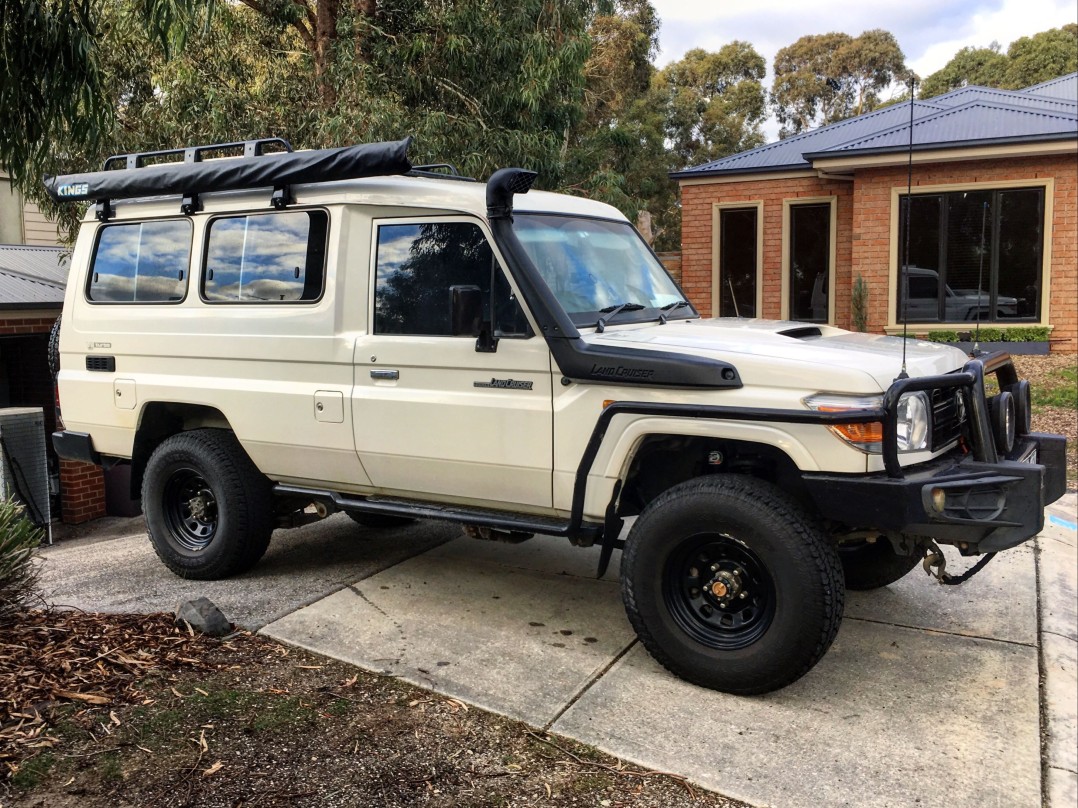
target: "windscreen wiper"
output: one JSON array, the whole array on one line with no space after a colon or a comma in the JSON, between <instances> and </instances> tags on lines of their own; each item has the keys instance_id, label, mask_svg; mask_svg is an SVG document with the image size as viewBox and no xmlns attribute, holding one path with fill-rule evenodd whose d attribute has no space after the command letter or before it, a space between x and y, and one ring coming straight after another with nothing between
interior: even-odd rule
<instances>
[{"instance_id":1,"label":"windscreen wiper","mask_svg":"<svg viewBox=\"0 0 1078 808\"><path fill-rule=\"evenodd\" d=\"M660 308L659 320L661 324L665 325L667 321L666 313L680 308L690 306L689 302L685 300L678 300L665 305Z\"/></svg>"},{"instance_id":2,"label":"windscreen wiper","mask_svg":"<svg viewBox=\"0 0 1078 808\"><path fill-rule=\"evenodd\" d=\"M606 307L600 310L604 315L597 320L596 327L598 332L601 333L605 330L606 324L616 316L623 311L636 311L644 309L644 305L638 303L624 302L620 304Z\"/></svg>"}]
</instances>

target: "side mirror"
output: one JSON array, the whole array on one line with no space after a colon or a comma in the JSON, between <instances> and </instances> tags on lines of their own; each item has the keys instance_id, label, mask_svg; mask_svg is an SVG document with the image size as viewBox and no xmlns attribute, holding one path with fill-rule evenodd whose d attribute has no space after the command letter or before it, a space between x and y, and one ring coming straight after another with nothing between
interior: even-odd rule
<instances>
[{"instance_id":1,"label":"side mirror","mask_svg":"<svg viewBox=\"0 0 1078 808\"><path fill-rule=\"evenodd\" d=\"M476 352L496 352L498 340L493 337L492 330L489 322L483 320L483 294L477 285L454 285L449 288L450 296L450 331L452 336L476 336Z\"/></svg>"}]
</instances>

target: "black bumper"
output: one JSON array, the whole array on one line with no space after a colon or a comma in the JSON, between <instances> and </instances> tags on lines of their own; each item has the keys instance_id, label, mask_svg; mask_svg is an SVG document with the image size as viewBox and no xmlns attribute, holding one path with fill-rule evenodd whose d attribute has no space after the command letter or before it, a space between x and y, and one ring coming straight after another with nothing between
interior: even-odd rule
<instances>
[{"instance_id":1,"label":"black bumper","mask_svg":"<svg viewBox=\"0 0 1078 808\"><path fill-rule=\"evenodd\" d=\"M1032 434L1021 437L1008 459L990 463L952 455L904 470L903 478L890 477L885 473L855 476L807 473L802 476L819 513L824 517L858 528L929 536L941 542L961 545L965 554L991 552L1015 546L1038 534L1043 527L1045 506L1064 494L1066 483L1066 440L1060 435ZM933 503L943 496L943 510Z\"/></svg>"},{"instance_id":2,"label":"black bumper","mask_svg":"<svg viewBox=\"0 0 1078 808\"><path fill-rule=\"evenodd\" d=\"M53 448L59 458L101 465L102 463L101 455L94 449L91 436L87 433L72 432L64 430L52 433Z\"/></svg>"}]
</instances>

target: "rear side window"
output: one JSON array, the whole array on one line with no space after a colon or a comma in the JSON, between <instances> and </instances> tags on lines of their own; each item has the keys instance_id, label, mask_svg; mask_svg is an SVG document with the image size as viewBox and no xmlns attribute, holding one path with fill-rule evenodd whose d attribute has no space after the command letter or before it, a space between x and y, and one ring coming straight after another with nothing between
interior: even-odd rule
<instances>
[{"instance_id":1,"label":"rear side window","mask_svg":"<svg viewBox=\"0 0 1078 808\"><path fill-rule=\"evenodd\" d=\"M207 301L233 303L287 302L315 301L321 298L324 286L326 241L328 216L324 211L288 211L279 213L254 214L213 219L209 226L202 294Z\"/></svg>"},{"instance_id":2,"label":"rear side window","mask_svg":"<svg viewBox=\"0 0 1078 808\"><path fill-rule=\"evenodd\" d=\"M107 225L100 229L91 265L92 269L87 286L87 298L94 302L137 303L165 303L182 301L186 293L191 246L192 225L188 220L163 220Z\"/></svg>"}]
</instances>

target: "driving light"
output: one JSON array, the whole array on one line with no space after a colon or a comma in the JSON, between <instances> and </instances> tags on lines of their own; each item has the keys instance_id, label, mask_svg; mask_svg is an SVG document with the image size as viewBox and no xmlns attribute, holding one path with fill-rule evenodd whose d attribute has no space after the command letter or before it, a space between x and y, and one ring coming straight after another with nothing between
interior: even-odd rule
<instances>
[{"instance_id":1,"label":"driving light","mask_svg":"<svg viewBox=\"0 0 1078 808\"><path fill-rule=\"evenodd\" d=\"M1028 380L1020 380L1007 388L1013 399L1015 410L1015 430L1017 435L1028 435L1031 431L1031 388Z\"/></svg>"},{"instance_id":2,"label":"driving light","mask_svg":"<svg viewBox=\"0 0 1078 808\"><path fill-rule=\"evenodd\" d=\"M1016 429L1016 413L1014 399L1010 392L1005 391L988 399L993 434L998 451L1005 455L1010 453L1014 446Z\"/></svg>"}]
</instances>

